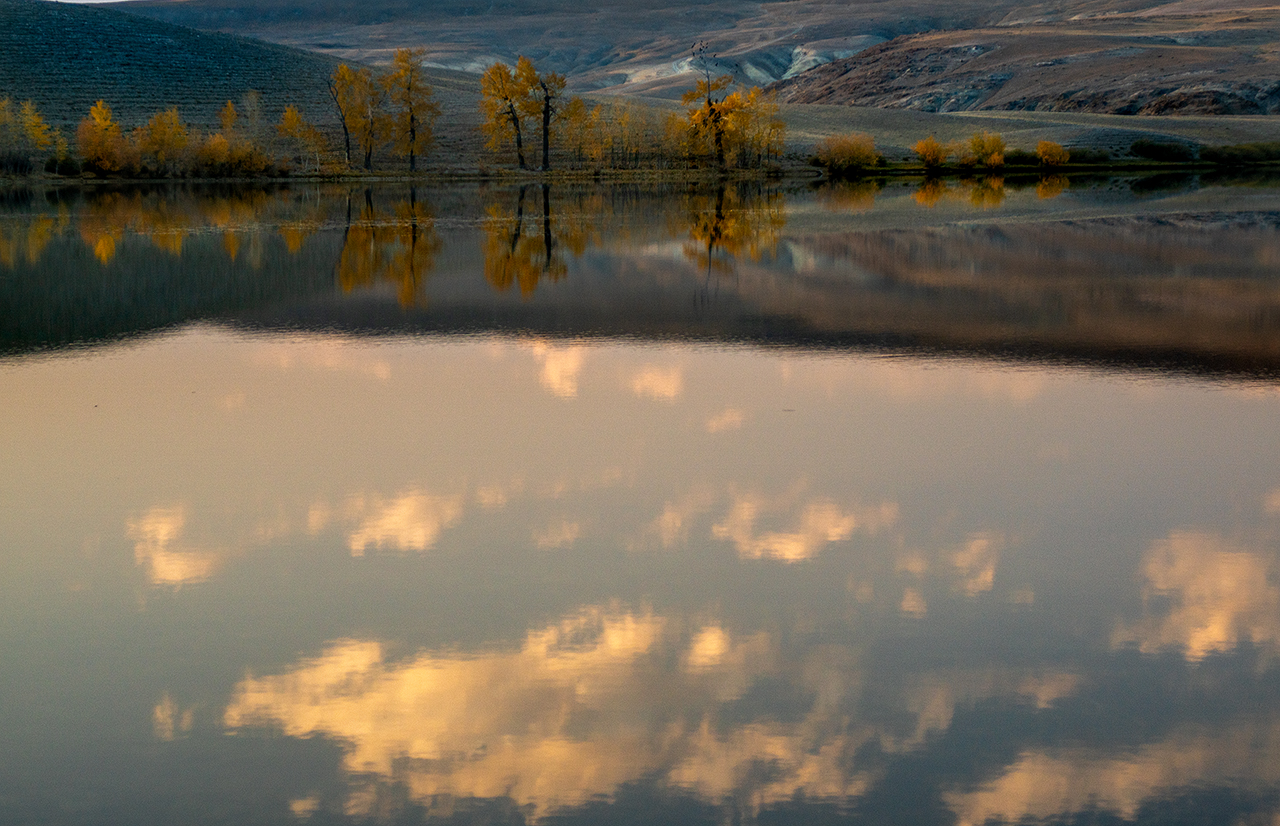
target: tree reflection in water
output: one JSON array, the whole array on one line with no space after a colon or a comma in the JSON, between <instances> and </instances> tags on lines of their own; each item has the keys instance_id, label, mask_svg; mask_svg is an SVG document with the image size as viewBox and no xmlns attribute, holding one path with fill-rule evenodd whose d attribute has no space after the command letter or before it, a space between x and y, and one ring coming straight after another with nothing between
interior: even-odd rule
<instances>
[{"instance_id":1,"label":"tree reflection in water","mask_svg":"<svg viewBox=\"0 0 1280 826\"><path fill-rule=\"evenodd\" d=\"M542 280L558 281L567 274L567 265L553 229L553 216L550 185L543 183L541 187L541 219L525 220L525 207L530 186L522 186L518 191L513 210L508 210L501 201L491 202L486 208L488 219L485 224L484 259L485 277L495 290L503 293L517 284L522 298L529 298Z\"/></svg>"},{"instance_id":2,"label":"tree reflection in water","mask_svg":"<svg viewBox=\"0 0 1280 826\"><path fill-rule=\"evenodd\" d=\"M672 210L671 215L676 220L683 218L684 226L671 227L674 235L687 237L682 253L704 273L704 282L698 299L700 304L710 303L714 274L729 275L735 273L737 260L745 256L752 261L759 261L766 252L771 256L775 253L786 220L785 200L779 191L743 184L733 186L720 183L712 193L694 192L687 195L684 213Z\"/></svg>"},{"instance_id":3,"label":"tree reflection in water","mask_svg":"<svg viewBox=\"0 0 1280 826\"><path fill-rule=\"evenodd\" d=\"M365 188L360 217L352 219L352 192L347 194L347 219L338 266L338 282L347 294L358 288L369 288L385 283L395 285L399 304L404 308L421 303L420 289L435 265L435 259L442 246L435 229L434 217L427 203L418 199L415 187L410 187L408 200L399 201L381 218L375 205L371 189Z\"/></svg>"}]
</instances>

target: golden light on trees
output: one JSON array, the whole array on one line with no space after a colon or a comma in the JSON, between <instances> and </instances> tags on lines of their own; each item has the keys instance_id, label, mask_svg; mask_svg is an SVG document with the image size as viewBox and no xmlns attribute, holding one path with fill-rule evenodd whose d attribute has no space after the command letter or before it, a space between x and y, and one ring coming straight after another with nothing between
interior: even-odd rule
<instances>
[{"instance_id":1,"label":"golden light on trees","mask_svg":"<svg viewBox=\"0 0 1280 826\"><path fill-rule=\"evenodd\" d=\"M360 106L359 91L363 83L368 82L367 71L362 82L361 73L352 69L346 64L340 64L329 80L328 90L337 110L344 137L344 156L346 167L351 167L351 134L358 122Z\"/></svg>"},{"instance_id":2,"label":"golden light on trees","mask_svg":"<svg viewBox=\"0 0 1280 826\"><path fill-rule=\"evenodd\" d=\"M325 143L323 135L314 125L305 120L296 106L290 105L283 112L280 123L276 127L279 135L286 140L290 147L292 156L300 162L305 169L312 161L316 172L320 172Z\"/></svg>"},{"instance_id":3,"label":"golden light on trees","mask_svg":"<svg viewBox=\"0 0 1280 826\"><path fill-rule=\"evenodd\" d=\"M523 102L525 114L540 120L541 127L542 159L541 167L544 171L550 169L550 151L552 126L562 120L562 103L566 82L565 76L550 72L539 74L527 59L521 58L522 63L518 63L516 77L525 77L531 84L529 93Z\"/></svg>"},{"instance_id":4,"label":"golden light on trees","mask_svg":"<svg viewBox=\"0 0 1280 826\"><path fill-rule=\"evenodd\" d=\"M142 152L154 159L157 171L164 175L173 171L174 162L188 145L189 139L188 129L181 119L176 106L152 116L145 127L141 127L137 133L138 145Z\"/></svg>"},{"instance_id":5,"label":"golden light on trees","mask_svg":"<svg viewBox=\"0 0 1280 826\"><path fill-rule=\"evenodd\" d=\"M88 164L105 172L119 171L126 165L125 140L120 127L114 120L111 107L100 99L90 110L89 115L81 121L77 130L77 140L79 153Z\"/></svg>"},{"instance_id":6,"label":"golden light on trees","mask_svg":"<svg viewBox=\"0 0 1280 826\"><path fill-rule=\"evenodd\" d=\"M1052 141L1044 140L1037 143L1036 154L1041 164L1048 166L1061 166L1068 163L1070 156L1069 151L1060 144Z\"/></svg>"},{"instance_id":7,"label":"golden light on trees","mask_svg":"<svg viewBox=\"0 0 1280 826\"><path fill-rule=\"evenodd\" d=\"M951 154L951 148L939 142L934 136L930 136L917 142L912 148L926 169L935 169L944 165Z\"/></svg>"},{"instance_id":8,"label":"golden light on trees","mask_svg":"<svg viewBox=\"0 0 1280 826\"><path fill-rule=\"evenodd\" d=\"M390 73L383 78L390 102L390 134L393 150L397 155L408 158L410 171L416 171L416 159L427 152L434 140L433 126L441 111L433 96L432 88L426 81L421 61L426 51L422 49L402 49L396 49Z\"/></svg>"},{"instance_id":9,"label":"golden light on trees","mask_svg":"<svg viewBox=\"0 0 1280 826\"><path fill-rule=\"evenodd\" d=\"M536 103L533 99L533 90L537 82L537 72L528 58L520 57L515 70L503 63L495 63L486 70L481 79L482 98L481 108L485 121L482 127L487 139L487 146L496 152L502 150L509 142L513 142L519 169L528 169L524 153L523 119Z\"/></svg>"},{"instance_id":10,"label":"golden light on trees","mask_svg":"<svg viewBox=\"0 0 1280 826\"><path fill-rule=\"evenodd\" d=\"M33 102L29 99L16 108L9 97L0 98L0 170L21 173L31 172L36 162L46 158L61 136L46 123ZM59 146L65 147L65 140ZM65 148L61 153L65 158Z\"/></svg>"}]
</instances>

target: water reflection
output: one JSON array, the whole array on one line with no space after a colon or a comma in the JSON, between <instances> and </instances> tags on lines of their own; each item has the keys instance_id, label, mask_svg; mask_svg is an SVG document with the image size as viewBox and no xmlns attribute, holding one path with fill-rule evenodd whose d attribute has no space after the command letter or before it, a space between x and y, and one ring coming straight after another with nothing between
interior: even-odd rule
<instances>
[{"instance_id":1,"label":"water reflection","mask_svg":"<svg viewBox=\"0 0 1280 826\"><path fill-rule=\"evenodd\" d=\"M344 227L342 251L337 268L337 279L345 293L386 283L395 286L397 300L403 308L421 302L426 280L433 269L442 244L435 231L434 218L427 203L419 200L416 187L410 187L407 199L395 203L384 218L379 216L371 189L364 189L359 215L352 218L352 202L357 196L347 193L347 219Z\"/></svg>"},{"instance_id":2,"label":"water reflection","mask_svg":"<svg viewBox=\"0 0 1280 826\"><path fill-rule=\"evenodd\" d=\"M1045 206L1034 185L1007 186L998 210L1024 210L1022 221L973 223L971 192L921 211L915 182L855 185L822 193L763 186L294 189L235 194L133 190L40 197L3 216L1 411L0 473L0 650L20 667L0 669L0 784L13 819L40 822L701 822L970 824L1080 821L1269 823L1277 818L1280 702L1280 394L1275 393L1278 228L1268 210L1131 213L1076 180L1051 205L1103 203L1109 217L1026 218ZM32 351L169 326L170 333L46 358ZM896 210L937 223L875 224Z\"/></svg>"}]
</instances>

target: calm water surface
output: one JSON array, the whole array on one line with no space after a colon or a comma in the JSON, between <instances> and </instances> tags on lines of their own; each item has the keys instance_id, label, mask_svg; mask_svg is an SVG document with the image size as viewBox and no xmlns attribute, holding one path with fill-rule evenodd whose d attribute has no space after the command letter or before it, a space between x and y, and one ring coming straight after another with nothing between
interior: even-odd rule
<instances>
[{"instance_id":1,"label":"calm water surface","mask_svg":"<svg viewBox=\"0 0 1280 826\"><path fill-rule=\"evenodd\" d=\"M838 823L1280 823L1280 189L1214 180L1050 180L864 184L815 191L796 186L185 189L11 192L0 208L0 823Z\"/></svg>"}]
</instances>

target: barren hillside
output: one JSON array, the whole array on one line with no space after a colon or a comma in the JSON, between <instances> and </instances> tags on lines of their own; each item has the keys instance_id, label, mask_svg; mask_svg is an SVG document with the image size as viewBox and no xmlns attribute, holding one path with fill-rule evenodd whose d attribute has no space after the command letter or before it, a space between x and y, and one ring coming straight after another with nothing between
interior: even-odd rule
<instances>
[{"instance_id":1,"label":"barren hillside","mask_svg":"<svg viewBox=\"0 0 1280 826\"><path fill-rule=\"evenodd\" d=\"M432 65L468 71L521 54L569 76L572 88L672 98L689 86L689 50L695 40L707 40L720 68L746 84L775 82L791 102L850 103L946 112L990 108L1130 113L1261 113L1280 108L1280 12L1255 0L1067 0L1044 2L910 0L745 2L741 0L704 0L690 4L661 0L604 0L586 6L561 0L372 0L352 5L326 0L139 0L125 4L131 11L187 25L230 32L374 63L384 62L396 46L422 46Z\"/></svg>"},{"instance_id":2,"label":"barren hillside","mask_svg":"<svg viewBox=\"0 0 1280 826\"><path fill-rule=\"evenodd\" d=\"M1111 12L1054 18L1008 19L996 26L904 36L775 84L785 100L794 103L848 104L945 112L981 109L1071 111L1128 114L1275 114L1280 109L1280 11L1273 7L1247 7L1219 2L1181 2L1127 13Z\"/></svg>"},{"instance_id":3,"label":"barren hillside","mask_svg":"<svg viewBox=\"0 0 1280 826\"><path fill-rule=\"evenodd\" d=\"M51 123L71 131L98 98L107 101L125 126L137 125L157 110L176 105L186 121L209 129L217 123L217 112L226 100L239 100L249 89L261 92L265 117L274 123L286 105L295 104L311 119L336 136L340 128L327 91L327 79L339 61L336 57L226 34L203 32L107 8L28 0L0 0L0 96L33 100ZM441 120L440 156L474 155L478 83L473 76L437 70L430 77L446 112Z\"/></svg>"}]
</instances>

